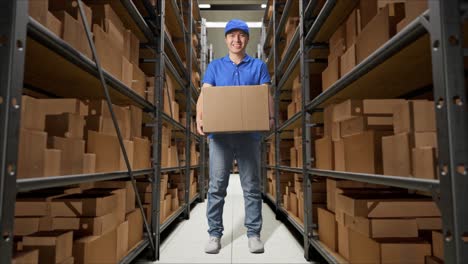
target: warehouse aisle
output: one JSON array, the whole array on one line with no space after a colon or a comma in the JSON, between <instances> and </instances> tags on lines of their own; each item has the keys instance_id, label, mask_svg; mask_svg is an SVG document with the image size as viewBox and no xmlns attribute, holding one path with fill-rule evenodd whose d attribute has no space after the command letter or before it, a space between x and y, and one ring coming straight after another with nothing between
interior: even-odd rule
<instances>
[{"instance_id":1,"label":"warehouse aisle","mask_svg":"<svg viewBox=\"0 0 468 264\"><path fill-rule=\"evenodd\" d=\"M190 220L181 222L179 225L163 242L161 246L161 256L160 261L154 263L309 263L304 259L302 246L292 235L288 230L284 224L276 220L274 213L266 204L263 204L263 221L262 239L265 243L265 254L252 254L248 251L247 238L245 234L246 230L243 225L244 215L244 211L242 191L238 174L233 174L231 177L226 200L224 214L224 221L225 231L222 240L222 248L220 253L216 255L204 254L204 246L207 239L207 223L205 215L206 211L206 201L195 206L192 212Z\"/></svg>"}]
</instances>

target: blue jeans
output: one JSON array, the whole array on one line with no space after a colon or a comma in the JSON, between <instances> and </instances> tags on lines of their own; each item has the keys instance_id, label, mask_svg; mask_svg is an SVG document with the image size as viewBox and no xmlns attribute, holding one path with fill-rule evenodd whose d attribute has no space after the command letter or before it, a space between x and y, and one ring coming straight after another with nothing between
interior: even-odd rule
<instances>
[{"instance_id":1,"label":"blue jeans","mask_svg":"<svg viewBox=\"0 0 468 264\"><path fill-rule=\"evenodd\" d=\"M226 193L229 181L230 172L232 168L233 160L236 159L238 164L240 179L243 192L245 211L245 220L244 224L247 229L247 237L259 236L262 226L262 203L260 181L260 140L248 134L238 133L240 134L219 134L210 139L209 148L209 156L210 178L208 194L207 212L207 216L209 228L208 232L210 236L221 237L224 229L222 216Z\"/></svg>"}]
</instances>

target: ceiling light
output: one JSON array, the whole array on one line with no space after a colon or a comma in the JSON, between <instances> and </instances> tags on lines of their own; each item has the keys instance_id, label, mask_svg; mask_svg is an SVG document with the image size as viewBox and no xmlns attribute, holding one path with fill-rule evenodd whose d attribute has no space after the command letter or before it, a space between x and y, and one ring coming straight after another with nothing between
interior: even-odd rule
<instances>
[{"instance_id":1,"label":"ceiling light","mask_svg":"<svg viewBox=\"0 0 468 264\"><path fill-rule=\"evenodd\" d=\"M209 4L199 4L199 8L201 8L206 9L211 8L211 5Z\"/></svg>"},{"instance_id":2,"label":"ceiling light","mask_svg":"<svg viewBox=\"0 0 468 264\"><path fill-rule=\"evenodd\" d=\"M261 8L264 8L262 9L266 8L267 5L265 4L261 4Z\"/></svg>"}]
</instances>

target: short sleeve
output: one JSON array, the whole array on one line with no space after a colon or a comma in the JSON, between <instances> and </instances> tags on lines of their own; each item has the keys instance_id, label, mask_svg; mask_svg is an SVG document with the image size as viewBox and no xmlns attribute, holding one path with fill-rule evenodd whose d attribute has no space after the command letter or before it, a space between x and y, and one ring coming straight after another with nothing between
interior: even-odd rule
<instances>
[{"instance_id":1,"label":"short sleeve","mask_svg":"<svg viewBox=\"0 0 468 264\"><path fill-rule=\"evenodd\" d=\"M207 68L204 75L203 80L203 84L205 83L209 84L213 86L216 86L215 76L214 72L214 68L212 64L213 63L210 63Z\"/></svg>"},{"instance_id":2,"label":"short sleeve","mask_svg":"<svg viewBox=\"0 0 468 264\"><path fill-rule=\"evenodd\" d=\"M270 75L267 68L266 64L263 62L261 62L262 64L260 71L260 83L258 84L262 84L271 83L271 80Z\"/></svg>"}]
</instances>

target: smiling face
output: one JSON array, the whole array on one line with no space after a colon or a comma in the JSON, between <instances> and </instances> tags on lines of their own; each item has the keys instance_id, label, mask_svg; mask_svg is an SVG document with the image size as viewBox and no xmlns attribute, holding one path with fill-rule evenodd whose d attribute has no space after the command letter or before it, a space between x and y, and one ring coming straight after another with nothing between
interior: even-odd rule
<instances>
[{"instance_id":1,"label":"smiling face","mask_svg":"<svg viewBox=\"0 0 468 264\"><path fill-rule=\"evenodd\" d=\"M244 31L240 30L233 30L226 34L225 41L227 46L230 53L234 54L238 54L245 53L245 50L248 43L249 37Z\"/></svg>"}]
</instances>

